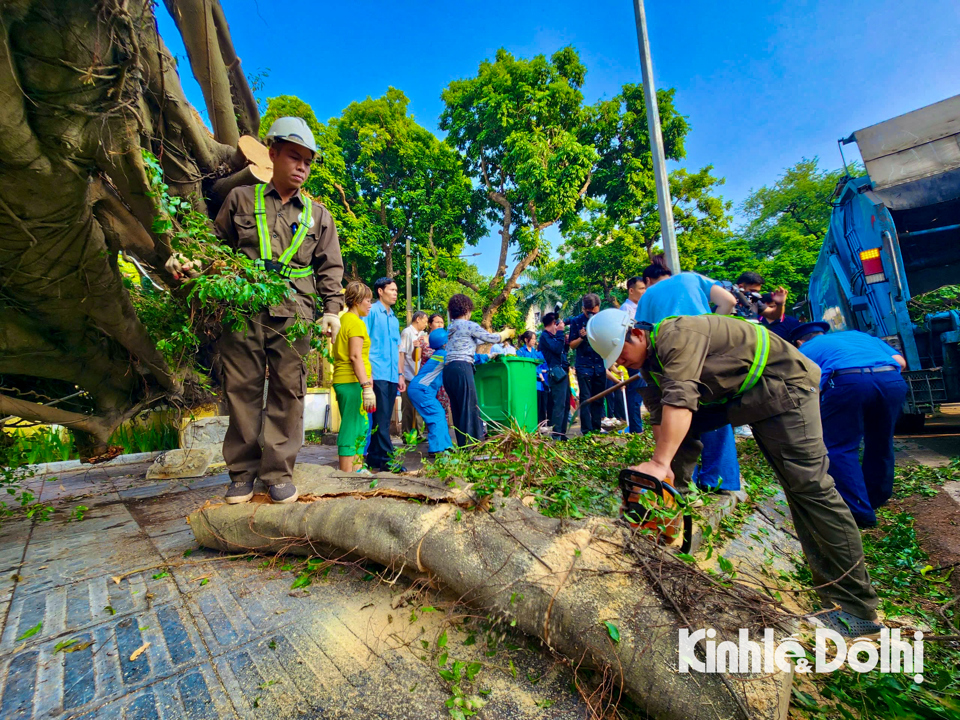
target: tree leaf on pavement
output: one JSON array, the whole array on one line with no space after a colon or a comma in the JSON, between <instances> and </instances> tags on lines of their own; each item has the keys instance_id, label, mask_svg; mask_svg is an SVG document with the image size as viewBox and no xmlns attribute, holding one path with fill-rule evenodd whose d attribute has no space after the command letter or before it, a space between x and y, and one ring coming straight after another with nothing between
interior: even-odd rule
<instances>
[{"instance_id":1,"label":"tree leaf on pavement","mask_svg":"<svg viewBox=\"0 0 960 720\"><path fill-rule=\"evenodd\" d=\"M35 635L41 631L43 623L39 622L37 625L25 631L21 636L17 638L17 642L22 641Z\"/></svg>"},{"instance_id":2,"label":"tree leaf on pavement","mask_svg":"<svg viewBox=\"0 0 960 720\"><path fill-rule=\"evenodd\" d=\"M138 657L144 653L148 647L152 644L149 641L145 643L132 653L129 659L131 662L135 661Z\"/></svg>"},{"instance_id":3,"label":"tree leaf on pavement","mask_svg":"<svg viewBox=\"0 0 960 720\"><path fill-rule=\"evenodd\" d=\"M70 646L63 649L63 652L68 653L76 652L81 651L90 647L94 644L92 641L86 641L84 642L75 644Z\"/></svg>"}]
</instances>

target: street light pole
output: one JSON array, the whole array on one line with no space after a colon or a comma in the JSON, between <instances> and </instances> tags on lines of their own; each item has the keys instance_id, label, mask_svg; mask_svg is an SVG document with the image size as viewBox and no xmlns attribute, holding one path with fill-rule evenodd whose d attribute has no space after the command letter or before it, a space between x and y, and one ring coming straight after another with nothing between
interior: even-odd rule
<instances>
[{"instance_id":1,"label":"street light pole","mask_svg":"<svg viewBox=\"0 0 960 720\"><path fill-rule=\"evenodd\" d=\"M412 308L411 259L411 245L410 236L407 234L405 249L405 300L407 325L410 325L412 318Z\"/></svg>"},{"instance_id":2,"label":"street light pole","mask_svg":"<svg viewBox=\"0 0 960 720\"><path fill-rule=\"evenodd\" d=\"M643 0L634 0L635 17L642 72L642 78L655 177L662 240L666 259L669 269L675 274L680 271L672 210L672 205L665 163L665 159L652 65L651 55Z\"/></svg>"}]
</instances>

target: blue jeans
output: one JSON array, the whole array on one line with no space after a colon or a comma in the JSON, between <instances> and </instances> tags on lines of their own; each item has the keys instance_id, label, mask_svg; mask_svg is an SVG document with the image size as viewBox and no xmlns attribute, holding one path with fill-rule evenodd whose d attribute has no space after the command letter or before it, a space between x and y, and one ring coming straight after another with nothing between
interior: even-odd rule
<instances>
[{"instance_id":1,"label":"blue jeans","mask_svg":"<svg viewBox=\"0 0 960 720\"><path fill-rule=\"evenodd\" d=\"M446 451L452 447L452 443L447 422L446 413L437 396L437 389L413 381L408 387L407 395L412 404L423 420L427 429L429 451L433 453Z\"/></svg>"},{"instance_id":2,"label":"blue jeans","mask_svg":"<svg viewBox=\"0 0 960 720\"><path fill-rule=\"evenodd\" d=\"M836 488L860 525L873 525L876 521L875 509L883 505L893 494L894 466L893 434L898 414L907 392L907 386L898 371L880 373L839 375L832 377L821 396L821 419L829 460L829 474L833 477ZM861 441L864 447L862 464L859 455Z\"/></svg>"},{"instance_id":3,"label":"blue jeans","mask_svg":"<svg viewBox=\"0 0 960 720\"><path fill-rule=\"evenodd\" d=\"M627 417L629 425L628 429L630 433L642 433L643 429L643 425L641 412L642 408L642 400L639 390L647 384L642 378L629 384L625 387L627 407ZM639 374L639 370L627 369L628 376L632 377Z\"/></svg>"},{"instance_id":4,"label":"blue jeans","mask_svg":"<svg viewBox=\"0 0 960 720\"><path fill-rule=\"evenodd\" d=\"M698 486L723 490L735 491L740 489L740 471L733 428L730 424L720 428L702 433L700 439L703 445L701 456L701 465L696 468L693 474L693 480Z\"/></svg>"}]
</instances>

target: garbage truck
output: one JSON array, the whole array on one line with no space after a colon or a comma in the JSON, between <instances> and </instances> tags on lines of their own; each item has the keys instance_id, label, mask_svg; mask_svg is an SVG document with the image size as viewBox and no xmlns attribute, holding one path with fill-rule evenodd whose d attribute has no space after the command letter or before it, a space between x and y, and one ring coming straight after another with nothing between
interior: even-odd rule
<instances>
[{"instance_id":1,"label":"garbage truck","mask_svg":"<svg viewBox=\"0 0 960 720\"><path fill-rule=\"evenodd\" d=\"M855 329L877 336L899 350L908 363L904 376L909 388L899 425L901 432L918 431L927 415L944 403L960 402L960 311L936 305L918 317L915 306L911 317L911 298L960 283L960 95L956 96L860 130L839 141L842 154L844 144L857 143L867 174L858 178L848 175L839 182L833 196L829 229L810 280L807 310L813 320L826 320L835 330Z\"/></svg>"}]
</instances>

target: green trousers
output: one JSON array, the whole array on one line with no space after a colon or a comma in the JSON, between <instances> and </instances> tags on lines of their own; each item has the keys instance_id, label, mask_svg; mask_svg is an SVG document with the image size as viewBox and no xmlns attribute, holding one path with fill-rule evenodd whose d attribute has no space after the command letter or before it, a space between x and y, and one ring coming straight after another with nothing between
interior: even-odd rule
<instances>
[{"instance_id":1,"label":"green trousers","mask_svg":"<svg viewBox=\"0 0 960 720\"><path fill-rule=\"evenodd\" d=\"M865 564L860 532L847 506L835 488L833 478L829 475L827 453L822 436L819 405L819 393L812 389L787 386L794 407L778 414L750 422L754 437L761 451L777 475L785 494L799 541L811 570L815 586L822 586L817 592L825 607L838 606L855 616L871 620L877 617L878 596L872 586ZM700 433L730 423L727 413L734 408L719 406L702 409L695 413L690 432L678 451L672 466L678 487L686 487L690 481L702 448L699 438Z\"/></svg>"}]
</instances>

